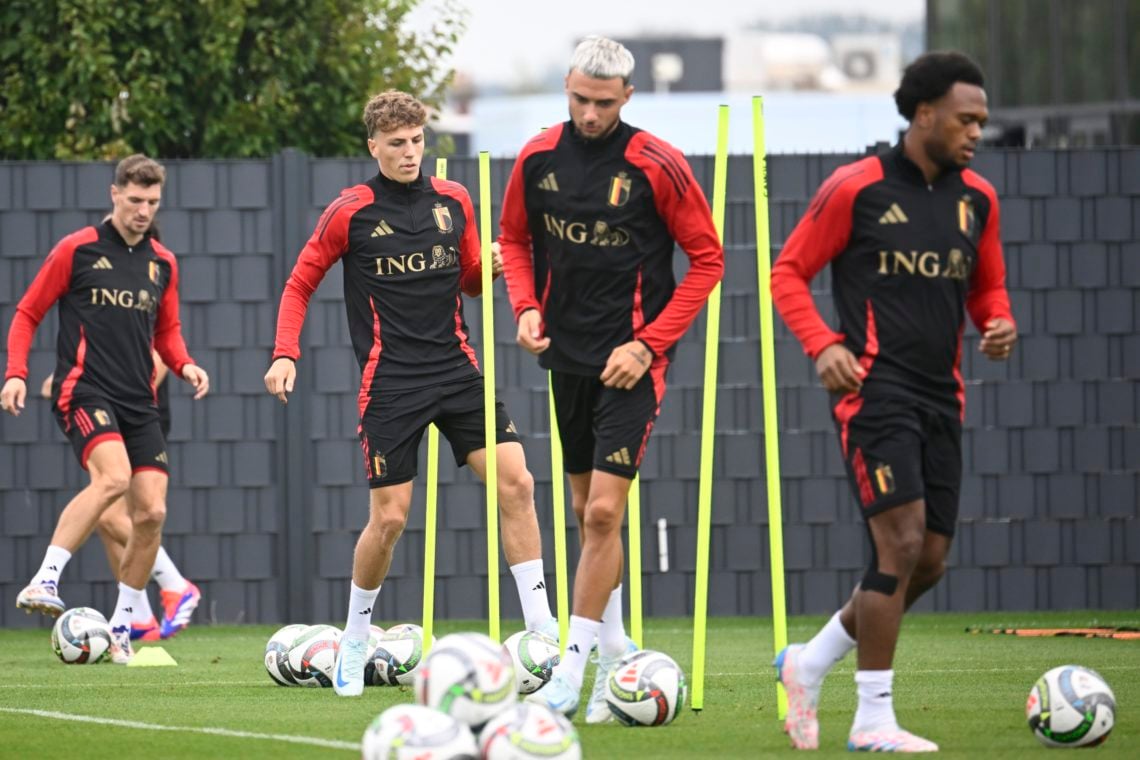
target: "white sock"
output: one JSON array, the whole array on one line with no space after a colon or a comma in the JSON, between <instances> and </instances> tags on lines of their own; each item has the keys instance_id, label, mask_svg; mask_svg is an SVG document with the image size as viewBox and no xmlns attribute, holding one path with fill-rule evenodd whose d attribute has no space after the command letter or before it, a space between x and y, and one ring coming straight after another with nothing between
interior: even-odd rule
<instances>
[{"instance_id":1,"label":"white sock","mask_svg":"<svg viewBox=\"0 0 1140 760\"><path fill-rule=\"evenodd\" d=\"M119 592L114 612L109 622L113 631L120 627L129 627L135 615L135 611L142 603L140 598L146 595L144 590L132 588L120 582L118 586Z\"/></svg>"},{"instance_id":2,"label":"white sock","mask_svg":"<svg viewBox=\"0 0 1140 760\"><path fill-rule=\"evenodd\" d=\"M571 614L566 650L556 671L563 676L575 690L581 687L590 650L601 628L601 622L577 616Z\"/></svg>"},{"instance_id":3,"label":"white sock","mask_svg":"<svg viewBox=\"0 0 1140 760\"><path fill-rule=\"evenodd\" d=\"M526 630L535 630L552 617L546 590L542 558L509 566L516 583L525 623Z\"/></svg>"},{"instance_id":4,"label":"white sock","mask_svg":"<svg viewBox=\"0 0 1140 760\"><path fill-rule=\"evenodd\" d=\"M181 592L186 586L187 582L167 553L161 545L158 550L152 571L151 578L158 583L163 590Z\"/></svg>"},{"instance_id":5,"label":"white sock","mask_svg":"<svg viewBox=\"0 0 1140 760\"><path fill-rule=\"evenodd\" d=\"M600 655L609 658L624 654L627 645L622 613L622 585L619 584L611 593L604 611L598 636L598 649Z\"/></svg>"},{"instance_id":6,"label":"white sock","mask_svg":"<svg viewBox=\"0 0 1140 760\"><path fill-rule=\"evenodd\" d=\"M858 696L858 705L853 724L852 733L870 731L894 731L899 729L893 709L892 690L893 670L860 670L855 673Z\"/></svg>"},{"instance_id":7,"label":"white sock","mask_svg":"<svg viewBox=\"0 0 1140 760\"><path fill-rule=\"evenodd\" d=\"M45 553L43 563L32 580L32 584L47 583L58 585L60 577L72 554L67 550L57 545L49 545Z\"/></svg>"},{"instance_id":8,"label":"white sock","mask_svg":"<svg viewBox=\"0 0 1140 760\"><path fill-rule=\"evenodd\" d=\"M369 590L359 588L355 583L351 583L347 618L343 633L343 637L367 640L369 636L373 607L381 587Z\"/></svg>"},{"instance_id":9,"label":"white sock","mask_svg":"<svg viewBox=\"0 0 1140 760\"><path fill-rule=\"evenodd\" d=\"M131 623L148 623L155 617L147 594L144 589L140 594L138 603L134 607L134 611Z\"/></svg>"},{"instance_id":10,"label":"white sock","mask_svg":"<svg viewBox=\"0 0 1140 760\"><path fill-rule=\"evenodd\" d=\"M806 686L815 686L821 683L832 667L846 656L856 645L856 641L848 635L840 620L840 613L836 612L823 628L805 645L798 658L800 682Z\"/></svg>"}]
</instances>

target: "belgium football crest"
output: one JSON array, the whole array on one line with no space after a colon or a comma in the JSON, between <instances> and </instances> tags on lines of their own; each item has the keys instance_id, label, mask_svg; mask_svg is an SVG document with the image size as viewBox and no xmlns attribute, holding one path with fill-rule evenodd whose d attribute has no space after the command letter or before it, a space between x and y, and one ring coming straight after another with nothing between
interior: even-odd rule
<instances>
[{"instance_id":1,"label":"belgium football crest","mask_svg":"<svg viewBox=\"0 0 1140 760\"><path fill-rule=\"evenodd\" d=\"M449 209L440 204L436 204L432 211L433 216L438 230L442 233L450 232L453 228L453 221L450 215Z\"/></svg>"},{"instance_id":2,"label":"belgium football crest","mask_svg":"<svg viewBox=\"0 0 1140 760\"><path fill-rule=\"evenodd\" d=\"M975 239L976 218L974 205L972 198L968 195L963 195L959 200L957 206L958 225L963 235L972 240Z\"/></svg>"},{"instance_id":3,"label":"belgium football crest","mask_svg":"<svg viewBox=\"0 0 1140 760\"><path fill-rule=\"evenodd\" d=\"M160 271L158 262L154 261L148 262L149 272L149 279L157 285Z\"/></svg>"},{"instance_id":4,"label":"belgium football crest","mask_svg":"<svg viewBox=\"0 0 1140 760\"><path fill-rule=\"evenodd\" d=\"M628 201L630 194L632 180L628 178L625 172L619 172L619 174L611 178L607 199L608 205L615 207L621 207Z\"/></svg>"}]
</instances>

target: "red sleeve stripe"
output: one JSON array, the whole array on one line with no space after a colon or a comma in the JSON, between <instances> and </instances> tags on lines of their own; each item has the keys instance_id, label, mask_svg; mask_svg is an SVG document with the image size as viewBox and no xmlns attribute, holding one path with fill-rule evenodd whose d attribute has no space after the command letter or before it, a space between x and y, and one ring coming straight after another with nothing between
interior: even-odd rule
<instances>
[{"instance_id":1,"label":"red sleeve stripe","mask_svg":"<svg viewBox=\"0 0 1140 760\"><path fill-rule=\"evenodd\" d=\"M673 183L678 196L683 196L688 189L689 183L684 171L676 164L675 160L659 147L653 143L647 143L641 150L642 155L660 165Z\"/></svg>"},{"instance_id":2,"label":"red sleeve stripe","mask_svg":"<svg viewBox=\"0 0 1140 760\"><path fill-rule=\"evenodd\" d=\"M318 231L317 236L318 240L322 240L327 227L339 209L350 203L358 200L358 196L346 193L329 205L322 216L318 223Z\"/></svg>"},{"instance_id":3,"label":"red sleeve stripe","mask_svg":"<svg viewBox=\"0 0 1140 760\"><path fill-rule=\"evenodd\" d=\"M836 171L818 191L808 211L813 216L813 221L817 219L832 196L846 180L864 173L863 162L851 165L851 170L847 172Z\"/></svg>"}]
</instances>

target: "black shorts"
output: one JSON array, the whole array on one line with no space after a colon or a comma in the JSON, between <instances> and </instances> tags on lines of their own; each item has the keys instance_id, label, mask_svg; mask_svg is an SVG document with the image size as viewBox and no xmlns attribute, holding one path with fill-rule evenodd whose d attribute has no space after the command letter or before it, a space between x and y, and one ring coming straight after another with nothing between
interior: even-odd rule
<instances>
[{"instance_id":1,"label":"black shorts","mask_svg":"<svg viewBox=\"0 0 1140 760\"><path fill-rule=\"evenodd\" d=\"M551 371L551 382L560 439L562 444L564 471L569 474L583 474L595 469L632 480L636 476L665 393L665 378L668 362L665 357L658 357L634 388L627 390L606 387L597 376L587 376Z\"/></svg>"},{"instance_id":2,"label":"black shorts","mask_svg":"<svg viewBox=\"0 0 1140 760\"><path fill-rule=\"evenodd\" d=\"M925 500L926 530L950 536L954 535L958 511L962 472L961 425L958 420L929 410L901 398L866 398L854 394L843 397L833 408L833 417L836 423L851 488L865 518L910 501Z\"/></svg>"},{"instance_id":3,"label":"black shorts","mask_svg":"<svg viewBox=\"0 0 1140 760\"><path fill-rule=\"evenodd\" d=\"M377 393L371 398L361 418L358 428L368 481L371 488L400 484L414 479L418 471L418 448L424 432L430 422L435 424L451 446L457 466L463 466L471 453L485 448L484 401L484 385L482 376L424 388ZM496 400L496 443L519 442L520 438L502 403Z\"/></svg>"},{"instance_id":4,"label":"black shorts","mask_svg":"<svg viewBox=\"0 0 1140 760\"><path fill-rule=\"evenodd\" d=\"M81 466L86 470L88 457L97 444L110 440L121 440L125 445L132 471L157 470L169 475L169 468L166 440L161 428L158 410L154 406L118 404L96 394L70 398L66 412L53 404L58 425L71 443Z\"/></svg>"}]
</instances>

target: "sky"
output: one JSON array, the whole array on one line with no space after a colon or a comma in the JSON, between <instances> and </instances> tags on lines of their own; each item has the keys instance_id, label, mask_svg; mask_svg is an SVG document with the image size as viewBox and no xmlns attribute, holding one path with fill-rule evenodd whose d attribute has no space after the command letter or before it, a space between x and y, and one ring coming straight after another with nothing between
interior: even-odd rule
<instances>
[{"instance_id":1,"label":"sky","mask_svg":"<svg viewBox=\"0 0 1140 760\"><path fill-rule=\"evenodd\" d=\"M575 0L563 3L537 3L532 0L454 0L470 11L467 29L454 54L453 66L472 75L477 85L505 84L522 79L539 80L551 66L565 66L576 40L585 35L625 36L643 33L680 33L709 36L722 35L761 20L780 20L812 13L864 14L903 22L923 17L925 0L794 0L790 2L757 3L746 0L660 0ZM438 11L441 0L423 0L411 22L418 27Z\"/></svg>"}]
</instances>

